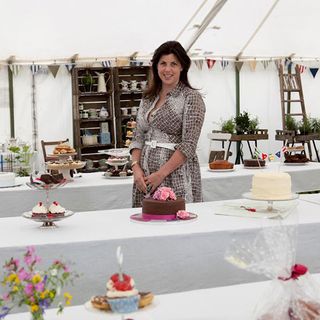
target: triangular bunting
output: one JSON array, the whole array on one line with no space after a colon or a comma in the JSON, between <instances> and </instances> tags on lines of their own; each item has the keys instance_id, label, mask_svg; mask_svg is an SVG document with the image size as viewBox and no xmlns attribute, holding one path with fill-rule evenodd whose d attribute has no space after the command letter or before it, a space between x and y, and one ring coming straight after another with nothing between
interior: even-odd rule
<instances>
[{"instance_id":1,"label":"triangular bunting","mask_svg":"<svg viewBox=\"0 0 320 320\"><path fill-rule=\"evenodd\" d=\"M307 66L299 65L298 64L299 72L302 73L305 71L306 67Z\"/></svg>"},{"instance_id":2,"label":"triangular bunting","mask_svg":"<svg viewBox=\"0 0 320 320\"><path fill-rule=\"evenodd\" d=\"M285 58L285 63L284 61L285 68L286 66L288 70L291 68L293 63L292 62L290 58Z\"/></svg>"},{"instance_id":3,"label":"triangular bunting","mask_svg":"<svg viewBox=\"0 0 320 320\"><path fill-rule=\"evenodd\" d=\"M313 77L314 79L316 75L319 69L320 68L309 68L310 71Z\"/></svg>"},{"instance_id":4,"label":"triangular bunting","mask_svg":"<svg viewBox=\"0 0 320 320\"><path fill-rule=\"evenodd\" d=\"M203 62L203 60L195 60L194 62L196 66L199 70L202 70Z\"/></svg>"},{"instance_id":5,"label":"triangular bunting","mask_svg":"<svg viewBox=\"0 0 320 320\"><path fill-rule=\"evenodd\" d=\"M269 156L269 161L274 161L274 154L270 153Z\"/></svg>"},{"instance_id":6,"label":"triangular bunting","mask_svg":"<svg viewBox=\"0 0 320 320\"><path fill-rule=\"evenodd\" d=\"M21 66L20 65L16 65L10 64L9 66L14 76L17 76L19 72Z\"/></svg>"},{"instance_id":7,"label":"triangular bunting","mask_svg":"<svg viewBox=\"0 0 320 320\"><path fill-rule=\"evenodd\" d=\"M67 70L71 73L73 69L75 66L75 64L73 63L68 63L70 64L66 64L65 66Z\"/></svg>"},{"instance_id":8,"label":"triangular bunting","mask_svg":"<svg viewBox=\"0 0 320 320\"><path fill-rule=\"evenodd\" d=\"M269 156L265 153L263 153L261 154L262 160L264 160Z\"/></svg>"},{"instance_id":9,"label":"triangular bunting","mask_svg":"<svg viewBox=\"0 0 320 320\"><path fill-rule=\"evenodd\" d=\"M129 66L129 58L118 57L117 59L116 57L116 66L118 67L125 66Z\"/></svg>"},{"instance_id":10,"label":"triangular bunting","mask_svg":"<svg viewBox=\"0 0 320 320\"><path fill-rule=\"evenodd\" d=\"M210 59L206 59L207 64L208 68L208 69L212 69L216 61L217 60Z\"/></svg>"},{"instance_id":11,"label":"triangular bunting","mask_svg":"<svg viewBox=\"0 0 320 320\"><path fill-rule=\"evenodd\" d=\"M279 151L274 154L279 158L281 157L281 152Z\"/></svg>"},{"instance_id":12,"label":"triangular bunting","mask_svg":"<svg viewBox=\"0 0 320 320\"><path fill-rule=\"evenodd\" d=\"M40 70L42 66L40 65L38 65L32 64L30 67L32 74L33 75L34 75Z\"/></svg>"},{"instance_id":13,"label":"triangular bunting","mask_svg":"<svg viewBox=\"0 0 320 320\"><path fill-rule=\"evenodd\" d=\"M235 65L237 69L239 73L243 65L243 62L241 61L237 61L236 60Z\"/></svg>"},{"instance_id":14,"label":"triangular bunting","mask_svg":"<svg viewBox=\"0 0 320 320\"><path fill-rule=\"evenodd\" d=\"M60 66L61 65L52 64L54 65L48 65L48 68L52 74L54 78L55 78L59 70Z\"/></svg>"},{"instance_id":15,"label":"triangular bunting","mask_svg":"<svg viewBox=\"0 0 320 320\"><path fill-rule=\"evenodd\" d=\"M274 62L278 70L280 67L281 64L282 66L282 61L279 59L277 60L274 61Z\"/></svg>"},{"instance_id":16,"label":"triangular bunting","mask_svg":"<svg viewBox=\"0 0 320 320\"><path fill-rule=\"evenodd\" d=\"M230 61L226 61L222 59L220 63L223 70L226 70L224 69L228 66L229 62Z\"/></svg>"},{"instance_id":17,"label":"triangular bunting","mask_svg":"<svg viewBox=\"0 0 320 320\"><path fill-rule=\"evenodd\" d=\"M253 61L249 61L249 64L250 70L254 72L256 68L257 62L256 60L251 60Z\"/></svg>"},{"instance_id":18,"label":"triangular bunting","mask_svg":"<svg viewBox=\"0 0 320 320\"><path fill-rule=\"evenodd\" d=\"M268 66L269 64L269 61L265 60L266 61L262 61L262 63L265 70Z\"/></svg>"},{"instance_id":19,"label":"triangular bunting","mask_svg":"<svg viewBox=\"0 0 320 320\"><path fill-rule=\"evenodd\" d=\"M109 60L105 60L107 61L102 61L101 63L103 67L108 68L106 67L111 67L111 61Z\"/></svg>"}]
</instances>

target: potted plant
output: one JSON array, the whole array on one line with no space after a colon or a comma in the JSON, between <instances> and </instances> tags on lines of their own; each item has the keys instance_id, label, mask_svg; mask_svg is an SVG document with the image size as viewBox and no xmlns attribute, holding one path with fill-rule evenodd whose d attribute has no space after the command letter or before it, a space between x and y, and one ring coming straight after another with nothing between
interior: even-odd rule
<instances>
[{"instance_id":1,"label":"potted plant","mask_svg":"<svg viewBox=\"0 0 320 320\"><path fill-rule=\"evenodd\" d=\"M254 134L255 130L259 129L258 128L259 122L258 117L255 117L249 120L248 134L249 133Z\"/></svg>"},{"instance_id":2,"label":"potted plant","mask_svg":"<svg viewBox=\"0 0 320 320\"><path fill-rule=\"evenodd\" d=\"M313 133L317 133L320 134L320 119L314 118L312 118L310 119L312 130Z\"/></svg>"},{"instance_id":3,"label":"potted plant","mask_svg":"<svg viewBox=\"0 0 320 320\"><path fill-rule=\"evenodd\" d=\"M291 116L289 115L287 115L285 119L285 124L286 130L292 131L296 132L298 129L297 121Z\"/></svg>"},{"instance_id":4,"label":"potted plant","mask_svg":"<svg viewBox=\"0 0 320 320\"><path fill-rule=\"evenodd\" d=\"M298 126L299 132L301 135L306 135L311 134L313 130L312 131L312 126L311 122L309 118L306 118L298 122Z\"/></svg>"},{"instance_id":5,"label":"potted plant","mask_svg":"<svg viewBox=\"0 0 320 320\"><path fill-rule=\"evenodd\" d=\"M84 88L85 92L92 92L92 86L94 83L94 79L89 70L86 70L86 72L83 76L81 81Z\"/></svg>"},{"instance_id":6,"label":"potted plant","mask_svg":"<svg viewBox=\"0 0 320 320\"><path fill-rule=\"evenodd\" d=\"M235 130L235 123L233 118L230 118L230 119L223 121L221 125L221 131L224 133L228 133L233 134Z\"/></svg>"},{"instance_id":7,"label":"potted plant","mask_svg":"<svg viewBox=\"0 0 320 320\"><path fill-rule=\"evenodd\" d=\"M238 114L234 119L236 127L235 126L237 134L243 134L249 131L250 120L248 112L244 111L244 112Z\"/></svg>"}]
</instances>

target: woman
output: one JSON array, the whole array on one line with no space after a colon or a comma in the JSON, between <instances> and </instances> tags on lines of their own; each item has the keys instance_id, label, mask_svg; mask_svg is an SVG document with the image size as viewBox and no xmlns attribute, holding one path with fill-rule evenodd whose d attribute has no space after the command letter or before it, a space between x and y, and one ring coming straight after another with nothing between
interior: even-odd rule
<instances>
[{"instance_id":1,"label":"woman","mask_svg":"<svg viewBox=\"0 0 320 320\"><path fill-rule=\"evenodd\" d=\"M160 46L154 53L152 61L152 68L153 78L141 102L137 116L137 127L130 148L132 156L132 168L134 176L133 197L133 207L140 207L144 196L148 193L152 193L160 186L172 187L177 196L182 197L188 202L202 202L200 169L196 153L196 149L204 118L205 106L200 93L193 89L189 83L187 74L190 67L191 61L181 44L175 41L168 41Z\"/></svg>"}]
</instances>

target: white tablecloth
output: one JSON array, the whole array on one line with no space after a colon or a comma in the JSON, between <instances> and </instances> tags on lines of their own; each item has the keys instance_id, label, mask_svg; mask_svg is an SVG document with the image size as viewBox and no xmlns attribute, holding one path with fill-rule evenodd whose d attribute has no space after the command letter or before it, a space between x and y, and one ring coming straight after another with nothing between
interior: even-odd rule
<instances>
[{"instance_id":1,"label":"white tablecloth","mask_svg":"<svg viewBox=\"0 0 320 320\"><path fill-rule=\"evenodd\" d=\"M137 213L140 209L123 209L107 211L78 213L63 221L58 222L59 228L44 230L39 228L39 224L20 217L2 218L0 226L0 261L3 262L12 256L21 256L27 245L35 245L39 254L46 261L51 261L55 258L64 257L74 262L77 270L84 275L76 283L76 287L70 290L75 293L75 304L83 303L88 296L105 292L106 278L117 270L115 254L117 246L121 245L124 252L124 271L135 277L138 288L142 291L152 291L157 294L175 292L264 280L262 277L237 269L224 260L224 253L233 238L250 238L263 225L273 223L271 220L215 215L216 206L221 206L221 202L188 204L187 209L198 214L199 218L192 222L178 222L162 224L142 224L131 222L129 218L132 213ZM320 205L298 200L298 207L293 211L300 214L300 223L298 232L297 261L309 265L311 272L320 272L320 259L316 253L320 251ZM290 214L283 223L296 223L295 214Z\"/></svg>"},{"instance_id":2,"label":"white tablecloth","mask_svg":"<svg viewBox=\"0 0 320 320\"><path fill-rule=\"evenodd\" d=\"M59 202L66 208L73 211L82 211L105 210L131 207L131 194L133 178L125 179L108 179L104 178L101 172L96 173L82 174L82 178L77 178L63 187L50 191L50 200ZM256 169L244 169L242 165L237 165L235 171L231 172L209 172L207 167L202 167L201 170L204 201L212 201L241 198L242 194L250 190L252 177L258 170ZM0 188L0 217L17 216L21 215L23 211L28 211L39 201L45 201L45 191L31 190L27 185L13 188ZM320 163L310 163L304 166L281 166L280 168L278 163L270 163L266 169L261 169L264 171L279 170L289 172L292 178L293 191L301 192L320 189ZM17 178L17 182L26 182L29 178Z\"/></svg>"},{"instance_id":3,"label":"white tablecloth","mask_svg":"<svg viewBox=\"0 0 320 320\"><path fill-rule=\"evenodd\" d=\"M257 320L253 318L254 311L254 307L267 289L270 283L268 280L263 282L259 282L201 290L197 290L171 294L159 295L155 297L153 304L127 316L135 320ZM90 309L82 305L66 308L61 316L56 316L56 310L50 310L46 312L46 320L106 320L119 320L121 316L108 312L103 312ZM28 313L11 315L5 319L12 320L30 320ZM320 282L320 274L311 275L316 284Z\"/></svg>"}]
</instances>

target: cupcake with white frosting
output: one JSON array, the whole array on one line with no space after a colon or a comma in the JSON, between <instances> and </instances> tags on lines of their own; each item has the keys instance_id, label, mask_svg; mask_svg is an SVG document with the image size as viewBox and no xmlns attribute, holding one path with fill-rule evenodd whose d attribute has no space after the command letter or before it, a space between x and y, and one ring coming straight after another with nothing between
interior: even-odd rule
<instances>
[{"instance_id":1,"label":"cupcake with white frosting","mask_svg":"<svg viewBox=\"0 0 320 320\"><path fill-rule=\"evenodd\" d=\"M49 210L49 215L58 216L63 216L65 213L65 208L60 205L57 201L55 201L50 205Z\"/></svg>"},{"instance_id":2,"label":"cupcake with white frosting","mask_svg":"<svg viewBox=\"0 0 320 320\"><path fill-rule=\"evenodd\" d=\"M46 217L48 212L48 209L44 206L42 202L38 202L38 204L32 208L32 217Z\"/></svg>"}]
</instances>

